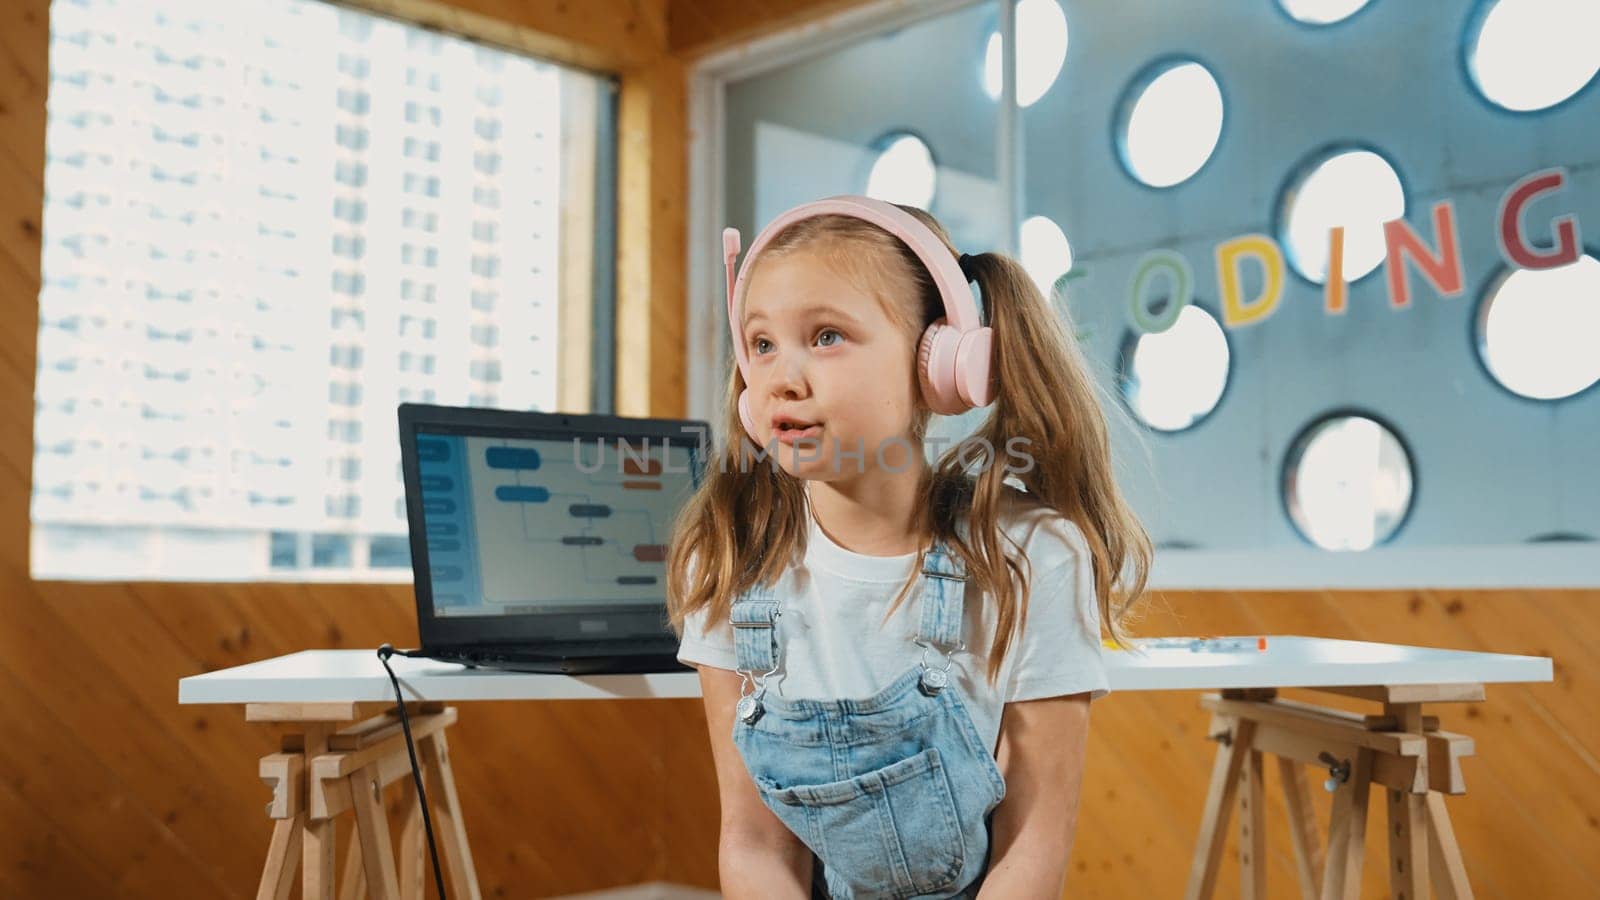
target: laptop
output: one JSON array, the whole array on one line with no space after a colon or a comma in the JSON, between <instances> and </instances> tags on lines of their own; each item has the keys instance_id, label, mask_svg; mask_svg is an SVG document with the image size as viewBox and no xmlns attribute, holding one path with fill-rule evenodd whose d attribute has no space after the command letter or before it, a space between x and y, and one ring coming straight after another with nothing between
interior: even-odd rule
<instances>
[{"instance_id":1,"label":"laptop","mask_svg":"<svg viewBox=\"0 0 1600 900\"><path fill-rule=\"evenodd\" d=\"M474 666L569 674L693 671L677 661L678 642L667 624L665 558L674 518L701 481L710 431L705 421L534 412L402 403L398 409L402 470L422 656Z\"/></svg>"}]
</instances>

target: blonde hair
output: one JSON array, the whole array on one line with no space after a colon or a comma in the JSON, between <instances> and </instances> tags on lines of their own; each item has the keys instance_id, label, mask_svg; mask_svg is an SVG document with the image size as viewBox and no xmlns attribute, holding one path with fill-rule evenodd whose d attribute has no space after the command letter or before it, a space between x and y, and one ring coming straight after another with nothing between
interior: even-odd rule
<instances>
[{"instance_id":1,"label":"blonde hair","mask_svg":"<svg viewBox=\"0 0 1600 900\"><path fill-rule=\"evenodd\" d=\"M1029 573L1001 547L1001 517L1019 504L1052 509L1079 526L1093 559L1094 587L1103 630L1120 646L1126 643L1124 625L1134 602L1143 595L1153 551L1150 539L1115 484L1108 431L1093 378L1078 347L1020 263L1004 254L980 253L970 258L992 332L997 398L968 445L951 448L922 473L919 527L924 541L911 576L889 607L892 614L915 583L931 538L943 539L966 564L969 579L997 604L996 627L989 654L987 677L992 685L1015 635L1025 624ZM746 383L735 364L723 405L721 433L732 437L706 460L707 476L675 520L667 561L669 621L678 636L688 615L704 609L709 624L728 620L734 597L756 584L772 584L790 563L804 558L808 514L803 483L772 465L752 462L736 402ZM927 270L905 243L869 222L849 216L825 215L798 220L777 235L751 264L742 284L766 261L805 250L874 297L915 342L925 327L944 314L943 302ZM1025 438L1034 465L1024 472L994 457L1017 438ZM945 229L924 210L899 204L936 234L955 257L957 253ZM920 443L932 413L919 397L912 434ZM955 528L963 513L967 516L966 539ZM1004 481L1009 477L1025 486L1026 496Z\"/></svg>"}]
</instances>

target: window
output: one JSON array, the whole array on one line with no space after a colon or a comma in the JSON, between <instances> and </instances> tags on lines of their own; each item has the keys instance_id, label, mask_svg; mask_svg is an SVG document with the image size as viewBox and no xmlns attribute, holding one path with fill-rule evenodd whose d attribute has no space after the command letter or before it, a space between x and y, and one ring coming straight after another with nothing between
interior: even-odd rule
<instances>
[{"instance_id":1,"label":"window","mask_svg":"<svg viewBox=\"0 0 1600 900\"><path fill-rule=\"evenodd\" d=\"M442 80L440 74L436 71L424 72L413 66L408 66L406 70L406 82L409 87L423 87L431 91L437 91L441 89Z\"/></svg>"},{"instance_id":2,"label":"window","mask_svg":"<svg viewBox=\"0 0 1600 900\"><path fill-rule=\"evenodd\" d=\"M1339 22L1353 15L1367 5L1370 0L1279 0L1281 6L1293 19L1313 25L1324 25Z\"/></svg>"},{"instance_id":3,"label":"window","mask_svg":"<svg viewBox=\"0 0 1600 900\"><path fill-rule=\"evenodd\" d=\"M1527 0L1497 0L1479 8L1468 30L1465 45L1467 68L1474 86L1490 103L1513 112L1530 112L1548 109L1568 100L1593 81L1600 70L1600 6L1588 0L1547 0L1538 3Z\"/></svg>"},{"instance_id":4,"label":"window","mask_svg":"<svg viewBox=\"0 0 1600 900\"><path fill-rule=\"evenodd\" d=\"M1068 29L1065 17L1056 0L1021 0L1016 5L1016 28L1018 36L1017 84L1017 102L1020 107L1027 107L1038 101L1054 83L1063 65L1068 43ZM983 77L985 91L992 99L998 99L1002 91L1002 71L1003 39L999 32L990 33L984 54Z\"/></svg>"},{"instance_id":5,"label":"window","mask_svg":"<svg viewBox=\"0 0 1600 900\"><path fill-rule=\"evenodd\" d=\"M1600 344L1600 259L1588 254L1568 265L1542 270L1514 269L1505 271L1492 281L1481 302L1476 321L1477 351L1488 373L1511 393L1537 400L1558 400L1579 394L1600 381L1600 355L1594 351Z\"/></svg>"},{"instance_id":6,"label":"window","mask_svg":"<svg viewBox=\"0 0 1600 900\"><path fill-rule=\"evenodd\" d=\"M402 315L399 320L399 332L401 336L405 336L409 333L427 339L432 339L436 335L437 320L433 318L421 318L410 315Z\"/></svg>"},{"instance_id":7,"label":"window","mask_svg":"<svg viewBox=\"0 0 1600 900\"><path fill-rule=\"evenodd\" d=\"M334 404L352 406L360 406L362 390L360 383L350 382L329 382L329 402Z\"/></svg>"},{"instance_id":8,"label":"window","mask_svg":"<svg viewBox=\"0 0 1600 900\"><path fill-rule=\"evenodd\" d=\"M411 158L424 159L430 161L438 161L440 152L440 142L432 140L425 140L413 137L406 137L404 143L404 155Z\"/></svg>"},{"instance_id":9,"label":"window","mask_svg":"<svg viewBox=\"0 0 1600 900\"><path fill-rule=\"evenodd\" d=\"M353 259L360 259L365 253L365 241L363 237L341 234L335 234L333 238L333 254Z\"/></svg>"},{"instance_id":10,"label":"window","mask_svg":"<svg viewBox=\"0 0 1600 900\"><path fill-rule=\"evenodd\" d=\"M1182 183L1199 171L1213 154L1221 134L1224 114L1221 90L1212 73L1198 62L1180 60L1158 62L1134 79L1119 106L1119 149L1123 165L1140 183L1164 189Z\"/></svg>"},{"instance_id":11,"label":"window","mask_svg":"<svg viewBox=\"0 0 1600 900\"><path fill-rule=\"evenodd\" d=\"M333 345L330 349L330 365L337 367L353 369L361 368L363 351L361 347L352 345Z\"/></svg>"},{"instance_id":12,"label":"window","mask_svg":"<svg viewBox=\"0 0 1600 900\"><path fill-rule=\"evenodd\" d=\"M566 304L606 305L609 235L560 232L562 204L591 202L595 229L613 227L615 103L614 82L341 5L309 0L256 0L248 5L161 0L111 5L55 0L49 4L46 148L30 523L31 575L40 579L191 580L403 580L410 577L401 480L392 474L394 407L402 398L459 405L490 396L511 408L552 409L558 395L557 341L533 338L557 333ZM540 304L480 304L465 258L446 266L440 234L464 237L531 270L560 274ZM519 210L516 229L501 231L484 202ZM251 420L250 438L234 452L216 436L237 432L240 415ZM501 345L519 351L514 379L502 381ZM582 189L558 181L560 172L594 172ZM503 134L537 136L508 157ZM139 53L106 53L106 34ZM140 273L126 288L106 275ZM573 396L592 394L582 372Z\"/></svg>"},{"instance_id":13,"label":"window","mask_svg":"<svg viewBox=\"0 0 1600 900\"><path fill-rule=\"evenodd\" d=\"M1281 239L1291 265L1300 275L1317 284L1326 282L1329 253L1329 229L1344 226L1343 275L1351 283L1376 269L1386 256L1382 224L1405 215L1405 197L1399 174L1385 158L1372 150L1346 148L1322 153L1300 167L1302 175L1292 180L1280 199L1285 229Z\"/></svg>"},{"instance_id":14,"label":"window","mask_svg":"<svg viewBox=\"0 0 1600 900\"><path fill-rule=\"evenodd\" d=\"M402 225L406 228L412 228L431 233L437 230L438 213L429 211L427 212L408 207L402 211Z\"/></svg>"},{"instance_id":15,"label":"window","mask_svg":"<svg viewBox=\"0 0 1600 900\"><path fill-rule=\"evenodd\" d=\"M372 537L369 544L369 565L373 568L390 568L410 570L412 563L410 553L409 538L405 535L384 535ZM403 507L400 512L400 518L404 517Z\"/></svg>"},{"instance_id":16,"label":"window","mask_svg":"<svg viewBox=\"0 0 1600 900\"><path fill-rule=\"evenodd\" d=\"M365 312L359 309L335 307L331 311L331 325L333 329L337 330L343 327L348 323L357 331L365 327Z\"/></svg>"},{"instance_id":17,"label":"window","mask_svg":"<svg viewBox=\"0 0 1600 900\"><path fill-rule=\"evenodd\" d=\"M364 276L358 272L335 271L331 274L333 291L353 296L359 296L364 292L365 282Z\"/></svg>"},{"instance_id":18,"label":"window","mask_svg":"<svg viewBox=\"0 0 1600 900\"><path fill-rule=\"evenodd\" d=\"M1047 217L1035 215L1023 221L1020 231L1020 260L1045 298L1052 297L1056 282L1071 269L1073 260L1070 246L1060 227Z\"/></svg>"},{"instance_id":19,"label":"window","mask_svg":"<svg viewBox=\"0 0 1600 900\"><path fill-rule=\"evenodd\" d=\"M358 151L368 149L369 134L366 129L351 125L339 124L335 130L335 141L339 146L349 149Z\"/></svg>"},{"instance_id":20,"label":"window","mask_svg":"<svg viewBox=\"0 0 1600 900\"><path fill-rule=\"evenodd\" d=\"M426 267L433 267L437 266L438 251L436 247L423 247L407 243L402 245L401 252L401 262L410 265L420 265Z\"/></svg>"},{"instance_id":21,"label":"window","mask_svg":"<svg viewBox=\"0 0 1600 900\"><path fill-rule=\"evenodd\" d=\"M411 279L402 279L400 292L402 300L432 303L436 301L436 286L431 283L418 282Z\"/></svg>"},{"instance_id":22,"label":"window","mask_svg":"<svg viewBox=\"0 0 1600 900\"><path fill-rule=\"evenodd\" d=\"M360 223L366 220L366 202L345 197L339 197L334 200L333 214L335 218L351 223Z\"/></svg>"},{"instance_id":23,"label":"window","mask_svg":"<svg viewBox=\"0 0 1600 900\"><path fill-rule=\"evenodd\" d=\"M1327 416L1306 427L1291 445L1284 469L1283 499L1296 532L1311 544L1329 550L1362 551L1392 539L1410 510L1414 480L1410 454L1392 429L1372 416L1340 413Z\"/></svg>"},{"instance_id":24,"label":"window","mask_svg":"<svg viewBox=\"0 0 1600 900\"><path fill-rule=\"evenodd\" d=\"M362 429L361 422L355 419L333 419L328 422L328 439L345 443L358 443L361 438Z\"/></svg>"},{"instance_id":25,"label":"window","mask_svg":"<svg viewBox=\"0 0 1600 900\"><path fill-rule=\"evenodd\" d=\"M424 57L437 55L443 50L443 38L439 35L420 29L407 29L405 36L407 50L419 50L424 52L418 55Z\"/></svg>"},{"instance_id":26,"label":"window","mask_svg":"<svg viewBox=\"0 0 1600 900\"><path fill-rule=\"evenodd\" d=\"M336 101L338 108L348 113L359 115L365 115L370 109L370 96L367 92L345 88L339 88Z\"/></svg>"},{"instance_id":27,"label":"window","mask_svg":"<svg viewBox=\"0 0 1600 900\"><path fill-rule=\"evenodd\" d=\"M335 164L335 180L341 184L353 187L360 187L365 185L367 180L367 167L363 164L342 159Z\"/></svg>"},{"instance_id":28,"label":"window","mask_svg":"<svg viewBox=\"0 0 1600 900\"><path fill-rule=\"evenodd\" d=\"M473 256L471 263L471 270L472 274L487 278L493 278L498 276L500 263L499 256Z\"/></svg>"},{"instance_id":29,"label":"window","mask_svg":"<svg viewBox=\"0 0 1600 900\"><path fill-rule=\"evenodd\" d=\"M420 372L424 374L432 374L435 369L435 356L431 354L415 354L410 351L401 351L398 356L399 369L403 372Z\"/></svg>"},{"instance_id":30,"label":"window","mask_svg":"<svg viewBox=\"0 0 1600 900\"><path fill-rule=\"evenodd\" d=\"M893 203L901 203L927 209L935 193L937 171L930 149L919 136L903 132L892 132L877 142L881 148L869 174L865 192L867 196Z\"/></svg>"},{"instance_id":31,"label":"window","mask_svg":"<svg viewBox=\"0 0 1600 900\"><path fill-rule=\"evenodd\" d=\"M319 534L314 536L311 544L312 554L311 566L318 568L347 567L351 561L351 539L348 535L328 534ZM331 515L343 515L348 511L349 501L356 500L353 496L346 495L336 498L329 498L329 509Z\"/></svg>"},{"instance_id":32,"label":"window","mask_svg":"<svg viewBox=\"0 0 1600 900\"><path fill-rule=\"evenodd\" d=\"M426 176L408 172L403 175L403 190L410 193L431 197L439 197L440 178L436 176Z\"/></svg>"},{"instance_id":33,"label":"window","mask_svg":"<svg viewBox=\"0 0 1600 900\"><path fill-rule=\"evenodd\" d=\"M1218 406L1226 386L1230 367L1230 351L1222 327L1209 312L1192 304L1186 304L1166 331L1130 334L1123 348L1119 384L1124 400L1137 418L1152 429L1165 432L1178 432L1196 425ZM1149 305L1152 316L1164 317L1171 292Z\"/></svg>"},{"instance_id":34,"label":"window","mask_svg":"<svg viewBox=\"0 0 1600 900\"><path fill-rule=\"evenodd\" d=\"M346 53L340 53L338 57L338 72L359 79L365 79L370 72L370 62L367 58Z\"/></svg>"},{"instance_id":35,"label":"window","mask_svg":"<svg viewBox=\"0 0 1600 900\"><path fill-rule=\"evenodd\" d=\"M404 108L404 118L407 123L425 123L435 126L441 125L441 108L436 105L423 104L416 101L406 101Z\"/></svg>"}]
</instances>

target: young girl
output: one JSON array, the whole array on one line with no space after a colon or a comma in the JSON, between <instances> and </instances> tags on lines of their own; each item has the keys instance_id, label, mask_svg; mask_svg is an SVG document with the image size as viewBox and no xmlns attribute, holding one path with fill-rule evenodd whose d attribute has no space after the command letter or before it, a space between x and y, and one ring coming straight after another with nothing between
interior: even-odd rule
<instances>
[{"instance_id":1,"label":"young girl","mask_svg":"<svg viewBox=\"0 0 1600 900\"><path fill-rule=\"evenodd\" d=\"M1090 700L1108 691L1100 655L1102 626L1120 642L1123 613L1144 587L1151 542L1117 491L1097 389L1060 321L1017 261L997 253L959 254L938 222L921 209L841 195L784 212L756 238L735 278L738 232L725 232L729 313L736 359L723 419L730 439L676 523L668 560L669 608L682 659L699 670L721 799L720 875L726 897L1058 898L1073 838ZM993 409L973 437L927 463L929 418L987 406ZM976 282L989 318L983 323L968 282Z\"/></svg>"}]
</instances>

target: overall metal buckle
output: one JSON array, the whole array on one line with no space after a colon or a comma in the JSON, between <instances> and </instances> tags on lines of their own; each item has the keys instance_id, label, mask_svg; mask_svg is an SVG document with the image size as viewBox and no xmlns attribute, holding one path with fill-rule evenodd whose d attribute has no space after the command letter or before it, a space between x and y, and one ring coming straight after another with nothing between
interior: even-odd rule
<instances>
[{"instance_id":1,"label":"overall metal buckle","mask_svg":"<svg viewBox=\"0 0 1600 900\"><path fill-rule=\"evenodd\" d=\"M766 690L766 680L776 673L781 666L780 654L774 652L774 667L757 678L750 672L740 670L741 681L741 695L736 705L735 712L738 719L748 725L753 725L765 713L761 700ZM778 609L774 613L772 624L774 644L777 644L777 620L782 616L782 610Z\"/></svg>"},{"instance_id":2,"label":"overall metal buckle","mask_svg":"<svg viewBox=\"0 0 1600 900\"><path fill-rule=\"evenodd\" d=\"M965 649L964 640L952 650L945 654L945 662L942 669L932 668L928 665L927 654L931 646L918 640L917 642L923 649L921 664L921 672L918 683L919 690L925 695L931 697L935 696L948 686L949 680L948 673L953 663L953 653Z\"/></svg>"}]
</instances>

